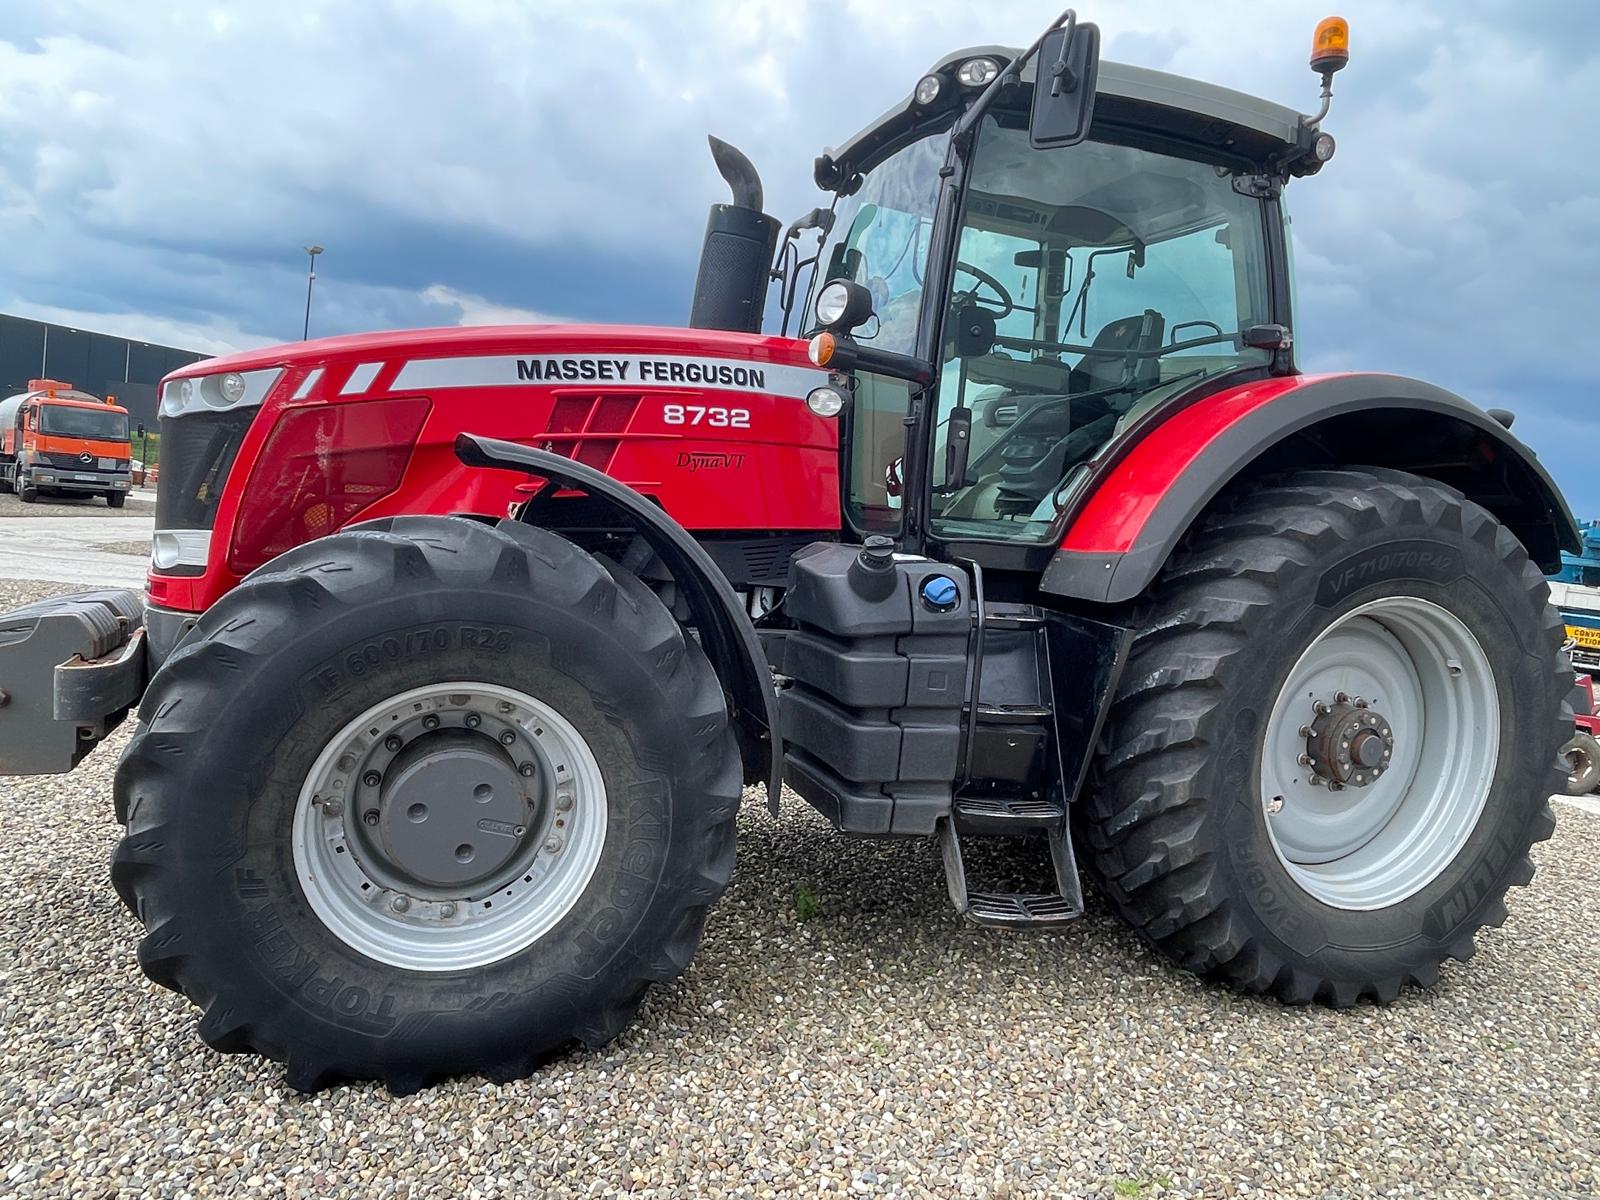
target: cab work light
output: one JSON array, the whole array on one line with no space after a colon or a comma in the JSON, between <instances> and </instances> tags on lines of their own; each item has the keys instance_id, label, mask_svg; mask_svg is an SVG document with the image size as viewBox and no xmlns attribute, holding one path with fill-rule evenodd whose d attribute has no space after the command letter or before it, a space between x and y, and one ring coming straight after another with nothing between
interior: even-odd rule
<instances>
[{"instance_id":1,"label":"cab work light","mask_svg":"<svg viewBox=\"0 0 1600 1200\"><path fill-rule=\"evenodd\" d=\"M234 528L228 560L229 569L242 575L298 544L337 531L371 505L396 491L432 403L425 397L408 397L305 407L285 411L277 421L247 479Z\"/></svg>"}]
</instances>

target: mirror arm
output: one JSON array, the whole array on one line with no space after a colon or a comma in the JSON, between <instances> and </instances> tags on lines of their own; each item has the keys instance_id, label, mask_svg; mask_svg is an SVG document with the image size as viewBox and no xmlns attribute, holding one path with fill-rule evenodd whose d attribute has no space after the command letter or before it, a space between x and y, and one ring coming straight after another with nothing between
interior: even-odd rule
<instances>
[{"instance_id":1,"label":"mirror arm","mask_svg":"<svg viewBox=\"0 0 1600 1200\"><path fill-rule=\"evenodd\" d=\"M1019 56L1006 66L967 109L952 129L952 140L958 143L969 135L996 100L1001 89L1006 83L1020 80L1021 67L1037 53L1046 37L1065 22L1075 27L1076 21L1075 10L1069 8L1061 13ZM1063 45L1063 55L1070 40L1070 34Z\"/></svg>"}]
</instances>

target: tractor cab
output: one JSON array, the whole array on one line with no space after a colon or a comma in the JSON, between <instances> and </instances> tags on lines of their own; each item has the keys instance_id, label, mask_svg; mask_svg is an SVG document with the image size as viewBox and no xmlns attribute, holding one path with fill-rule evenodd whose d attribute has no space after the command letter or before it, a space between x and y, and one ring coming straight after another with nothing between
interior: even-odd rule
<instances>
[{"instance_id":1,"label":"tractor cab","mask_svg":"<svg viewBox=\"0 0 1600 1200\"><path fill-rule=\"evenodd\" d=\"M886 534L915 548L940 542L995 565L1016 555L983 549L990 544L1054 547L1100 466L1147 415L1206 390L1294 370L1289 253L1280 193L1289 177L1316 172L1334 149L1315 118L1234 91L1146 69L1096 61L1098 32L1069 21L1027 52L985 45L945 56L917 84L908 99L816 163L816 181L836 196L818 248L807 317L815 362L850 375L843 414L843 513L855 535Z\"/></svg>"}]
</instances>

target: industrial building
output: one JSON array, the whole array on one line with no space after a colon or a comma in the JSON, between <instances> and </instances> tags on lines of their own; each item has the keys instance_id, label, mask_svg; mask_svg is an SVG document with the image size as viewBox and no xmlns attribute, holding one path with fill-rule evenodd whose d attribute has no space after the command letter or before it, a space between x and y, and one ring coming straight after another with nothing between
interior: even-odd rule
<instances>
[{"instance_id":1,"label":"industrial building","mask_svg":"<svg viewBox=\"0 0 1600 1200\"><path fill-rule=\"evenodd\" d=\"M102 398L110 394L129 410L133 423L155 428L157 383L169 372L209 356L196 351L153 344L0 313L0 398L24 391L30 379L49 378L70 382L74 387Z\"/></svg>"}]
</instances>

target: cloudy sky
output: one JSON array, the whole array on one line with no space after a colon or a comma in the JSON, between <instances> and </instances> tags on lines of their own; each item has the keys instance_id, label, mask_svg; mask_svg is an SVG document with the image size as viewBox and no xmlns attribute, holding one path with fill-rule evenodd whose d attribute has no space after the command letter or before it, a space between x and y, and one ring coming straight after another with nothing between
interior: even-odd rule
<instances>
[{"instance_id":1,"label":"cloudy sky","mask_svg":"<svg viewBox=\"0 0 1600 1200\"><path fill-rule=\"evenodd\" d=\"M960 45L1027 43L1055 10L1041 2L870 0L345 0L0 0L0 310L214 352L300 336L306 243L323 243L313 332L550 318L675 323L685 319L706 204L725 195L703 143L708 131L744 147L764 173L770 211L787 218L820 202L809 181L811 158L902 97L933 60ZM1588 135L1600 106L1600 0L1350 0L1354 62L1339 78L1331 120L1340 153L1319 177L1292 186L1302 358L1311 369L1378 368L1430 378L1485 405L1510 407L1581 513L1600 513L1600 426L1592 370L1600 324L1600 172ZM1323 1L1081 0L1080 13L1102 25L1106 57L1195 76L1310 110L1317 98L1306 50Z\"/></svg>"}]
</instances>

